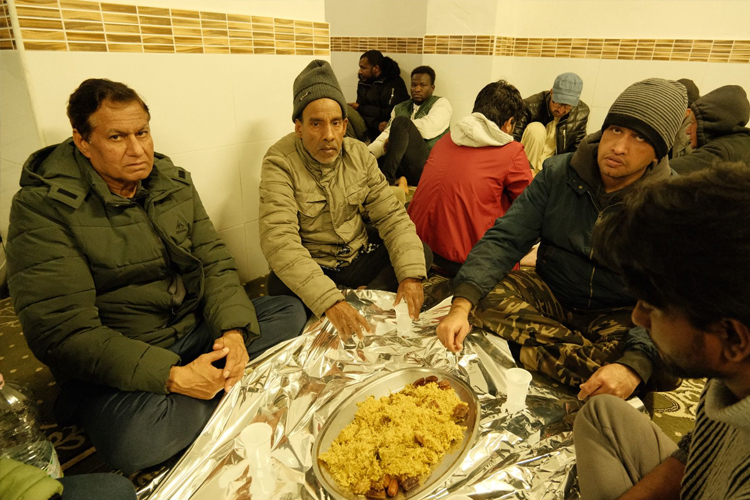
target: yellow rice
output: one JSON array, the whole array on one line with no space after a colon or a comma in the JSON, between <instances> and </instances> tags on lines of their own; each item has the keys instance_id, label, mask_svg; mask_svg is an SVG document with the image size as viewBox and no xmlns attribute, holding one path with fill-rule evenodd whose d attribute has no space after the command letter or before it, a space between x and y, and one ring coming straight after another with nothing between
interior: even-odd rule
<instances>
[{"instance_id":1,"label":"yellow rice","mask_svg":"<svg viewBox=\"0 0 750 500\"><path fill-rule=\"evenodd\" d=\"M402 391L376 400L372 395L360 403L353 422L343 429L329 449L318 457L327 467L338 484L358 494L364 494L374 485L382 481L385 474L402 479L427 474L455 444L462 440L466 428L454 423L453 412L458 404L466 405L458 397L453 389L441 390L435 382L420 387L406 386ZM422 443L417 442L417 434Z\"/></svg>"}]
</instances>

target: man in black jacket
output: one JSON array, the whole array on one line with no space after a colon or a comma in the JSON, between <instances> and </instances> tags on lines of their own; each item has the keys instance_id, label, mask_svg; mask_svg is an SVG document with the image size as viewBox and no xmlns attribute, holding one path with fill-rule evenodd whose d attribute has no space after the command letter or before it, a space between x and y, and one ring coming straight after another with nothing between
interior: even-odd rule
<instances>
[{"instance_id":1,"label":"man in black jacket","mask_svg":"<svg viewBox=\"0 0 750 500\"><path fill-rule=\"evenodd\" d=\"M582 79L576 73L563 73L556 78L551 90L538 93L524 99L525 111L518 120L514 132L514 138L522 143L535 174L541 171L544 160L552 156L575 151L580 143L586 135L587 122L589 114L589 107L580 98L583 85Z\"/></svg>"},{"instance_id":2,"label":"man in black jacket","mask_svg":"<svg viewBox=\"0 0 750 500\"><path fill-rule=\"evenodd\" d=\"M719 88L697 99L690 107L693 124L688 128L693 152L670 160L671 167L681 175L707 168L716 162L743 162L750 166L750 129L745 126L750 118L750 103L743 88L735 85L728 85Z\"/></svg>"},{"instance_id":3,"label":"man in black jacket","mask_svg":"<svg viewBox=\"0 0 750 500\"><path fill-rule=\"evenodd\" d=\"M404 82L400 75L400 69L398 65L393 59L386 57L378 50L370 50L362 54L359 63L359 80L356 103L349 103L363 118L367 126L368 137L373 140L386 128L392 110L395 105L408 99L409 95Z\"/></svg>"}]
</instances>

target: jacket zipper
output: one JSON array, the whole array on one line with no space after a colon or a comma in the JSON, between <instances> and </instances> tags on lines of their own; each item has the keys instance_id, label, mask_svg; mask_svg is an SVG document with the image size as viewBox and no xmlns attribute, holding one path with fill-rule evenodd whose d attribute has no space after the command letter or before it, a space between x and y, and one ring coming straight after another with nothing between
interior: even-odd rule
<instances>
[{"instance_id":1,"label":"jacket zipper","mask_svg":"<svg viewBox=\"0 0 750 500\"><path fill-rule=\"evenodd\" d=\"M566 130L568 129L564 128L563 129L563 147L562 152L558 152L558 154L561 154L566 151L567 143Z\"/></svg>"},{"instance_id":2,"label":"jacket zipper","mask_svg":"<svg viewBox=\"0 0 750 500\"><path fill-rule=\"evenodd\" d=\"M590 252L589 257L592 263L592 269L590 279L590 291L588 303L588 307L591 308L593 297L593 283L596 270L596 266L593 263L594 246L592 244ZM603 211L600 210L594 225L594 228L601 221L602 217Z\"/></svg>"},{"instance_id":3,"label":"jacket zipper","mask_svg":"<svg viewBox=\"0 0 750 500\"><path fill-rule=\"evenodd\" d=\"M592 243L589 258L592 263L592 269L590 277L590 291L588 305L589 309L591 307L593 298L593 283L596 270L596 266L593 262L594 249L593 242ZM598 210L598 215L594 225L594 227L601 222L605 210L614 206L621 204L623 202L618 202L613 204L606 207L602 210L599 209L592 194L588 192L594 206Z\"/></svg>"},{"instance_id":4,"label":"jacket zipper","mask_svg":"<svg viewBox=\"0 0 750 500\"><path fill-rule=\"evenodd\" d=\"M392 88L391 91L390 100L389 98L388 105L390 106L392 102L393 96L394 98L395 88Z\"/></svg>"}]
</instances>

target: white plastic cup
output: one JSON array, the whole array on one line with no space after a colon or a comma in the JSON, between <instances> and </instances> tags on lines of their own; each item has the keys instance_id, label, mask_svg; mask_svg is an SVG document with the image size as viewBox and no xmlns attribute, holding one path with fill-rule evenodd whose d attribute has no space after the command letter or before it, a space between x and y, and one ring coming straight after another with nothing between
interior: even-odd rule
<instances>
[{"instance_id":1,"label":"white plastic cup","mask_svg":"<svg viewBox=\"0 0 750 500\"><path fill-rule=\"evenodd\" d=\"M532 379L531 373L526 370L519 368L512 368L506 371L506 382L507 398L505 406L508 411L512 413L521 410L526 407L525 401L528 391L529 385Z\"/></svg>"},{"instance_id":2,"label":"white plastic cup","mask_svg":"<svg viewBox=\"0 0 750 500\"><path fill-rule=\"evenodd\" d=\"M250 490L253 500L265 500L270 498L274 491L276 484L276 475L273 466L269 463L267 466L256 469L251 469L252 482Z\"/></svg>"},{"instance_id":3,"label":"white plastic cup","mask_svg":"<svg viewBox=\"0 0 750 500\"><path fill-rule=\"evenodd\" d=\"M264 468L270 466L271 450L271 440L273 429L267 423L261 422L257 422L249 425L240 432L240 439L245 447L245 457L250 463L252 469Z\"/></svg>"},{"instance_id":4,"label":"white plastic cup","mask_svg":"<svg viewBox=\"0 0 750 500\"><path fill-rule=\"evenodd\" d=\"M408 305L403 299L399 304L394 306L394 308L396 315L397 328L399 333L406 333L410 331L412 326L412 320L410 316L409 317Z\"/></svg>"}]
</instances>

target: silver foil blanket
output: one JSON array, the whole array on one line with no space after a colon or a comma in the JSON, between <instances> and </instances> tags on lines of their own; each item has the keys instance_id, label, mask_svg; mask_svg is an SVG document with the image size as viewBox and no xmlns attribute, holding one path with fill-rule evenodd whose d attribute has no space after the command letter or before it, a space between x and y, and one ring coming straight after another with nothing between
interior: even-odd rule
<instances>
[{"instance_id":1,"label":"silver foil blanket","mask_svg":"<svg viewBox=\"0 0 750 500\"><path fill-rule=\"evenodd\" d=\"M248 486L251 481L248 469L236 471L227 478L227 471L243 459L243 443L236 437L249 423L265 421L274 428L272 462L277 479L272 499L332 499L321 486L313 471L312 446L322 425L344 400L372 377L403 368L428 367L449 372L467 382L475 390L481 405L481 417L478 435L465 459L450 477L426 498L445 498L453 494L471 495L475 500L492 498L539 499L578 498L575 476L575 458L571 431L574 414L581 406L573 390L555 383L543 376L534 373L525 410L509 415L501 406L505 401L505 371L515 365L504 340L475 328L465 342L462 353L454 354L443 347L434 332L438 322L450 309L449 298L423 314L407 335L399 334L392 305L395 295L387 292L363 290L346 292L347 301L363 314L373 327L371 334L343 342L327 319L308 325L303 335L273 349L251 363L242 381L226 395L200 436L150 496L151 500L184 499L251 499Z\"/></svg>"}]
</instances>

